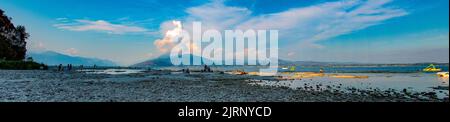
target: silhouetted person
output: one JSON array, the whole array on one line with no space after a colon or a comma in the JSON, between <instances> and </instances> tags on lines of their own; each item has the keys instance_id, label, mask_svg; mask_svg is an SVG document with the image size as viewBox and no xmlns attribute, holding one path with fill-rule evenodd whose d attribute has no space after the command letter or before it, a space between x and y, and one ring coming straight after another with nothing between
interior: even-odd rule
<instances>
[{"instance_id":1,"label":"silhouetted person","mask_svg":"<svg viewBox=\"0 0 450 122\"><path fill-rule=\"evenodd\" d=\"M96 69L97 67L94 63L93 69Z\"/></svg>"},{"instance_id":2,"label":"silhouetted person","mask_svg":"<svg viewBox=\"0 0 450 122\"><path fill-rule=\"evenodd\" d=\"M83 69L83 65L79 65L81 66L79 67L81 72Z\"/></svg>"},{"instance_id":3,"label":"silhouetted person","mask_svg":"<svg viewBox=\"0 0 450 122\"><path fill-rule=\"evenodd\" d=\"M206 72L212 72L210 67L208 65L204 65L204 69L201 71Z\"/></svg>"},{"instance_id":4,"label":"silhouetted person","mask_svg":"<svg viewBox=\"0 0 450 122\"><path fill-rule=\"evenodd\" d=\"M186 73L188 73L189 75L190 72L189 68L187 68Z\"/></svg>"},{"instance_id":5,"label":"silhouetted person","mask_svg":"<svg viewBox=\"0 0 450 122\"><path fill-rule=\"evenodd\" d=\"M59 64L58 67L58 71L62 71L62 64Z\"/></svg>"}]
</instances>

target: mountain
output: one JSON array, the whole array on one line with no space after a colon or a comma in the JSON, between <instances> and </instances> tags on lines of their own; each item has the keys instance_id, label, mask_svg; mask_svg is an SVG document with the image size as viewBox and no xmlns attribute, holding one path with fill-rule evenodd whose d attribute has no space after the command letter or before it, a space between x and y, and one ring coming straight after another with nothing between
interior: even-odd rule
<instances>
[{"instance_id":1,"label":"mountain","mask_svg":"<svg viewBox=\"0 0 450 122\"><path fill-rule=\"evenodd\" d=\"M142 67L159 66L173 66L170 60L170 56L167 54L154 59L149 60L139 63L132 65L132 67ZM305 61L293 61L279 59L279 65L282 66L290 66L294 65L301 66L322 66L340 64L353 64L351 63L341 63L327 62L323 62ZM193 57L197 57L199 56L191 55L189 56ZM247 64L248 62L246 61L243 63ZM192 63L192 58L191 61Z\"/></svg>"},{"instance_id":2,"label":"mountain","mask_svg":"<svg viewBox=\"0 0 450 122\"><path fill-rule=\"evenodd\" d=\"M81 65L90 66L94 65L101 66L114 66L118 65L113 62L108 60L107 60L92 58L81 57L65 55L63 54L51 51L47 51L43 52L30 52L29 51L28 56L32 57L34 61L47 64L48 65L68 64L77 65Z\"/></svg>"},{"instance_id":3,"label":"mountain","mask_svg":"<svg viewBox=\"0 0 450 122\"><path fill-rule=\"evenodd\" d=\"M347 63L329 62L324 62L306 61L292 61L279 59L279 65L282 66L290 66L294 65L299 66L320 66L337 65L355 64L357 63ZM149 60L139 63L132 65L132 67L142 67L159 66L173 66L170 59L170 56L167 54L154 59ZM189 56L194 57L199 57L194 55L189 55ZM247 60L243 63L247 64ZM192 63L192 59L191 57L191 61Z\"/></svg>"},{"instance_id":4,"label":"mountain","mask_svg":"<svg viewBox=\"0 0 450 122\"><path fill-rule=\"evenodd\" d=\"M371 64L367 63L347 62L330 62L310 61L293 61L281 59L279 59L279 63L278 61L279 66L388 66L393 65L397 66L408 65L419 65L417 64ZM142 62L137 64L132 65L132 67L141 67L160 66L173 66L170 60L170 59L169 55L162 55L160 57ZM448 63L432 63L430 64L444 65L448 66ZM419 63L424 65L428 65L431 63ZM190 56L195 57L194 55L190 55ZM247 64L247 61L245 61L245 64Z\"/></svg>"},{"instance_id":5,"label":"mountain","mask_svg":"<svg viewBox=\"0 0 450 122\"><path fill-rule=\"evenodd\" d=\"M132 67L142 67L159 66L173 66L173 64L172 64L170 59L170 55L166 54L167 55L163 55L157 58L149 60L139 63L132 65ZM191 58L191 62L193 62L193 58L195 57L196 58L201 58L201 57L190 54L191 55L183 55L186 56L190 56ZM211 61L212 60L206 59L207 61Z\"/></svg>"},{"instance_id":6,"label":"mountain","mask_svg":"<svg viewBox=\"0 0 450 122\"><path fill-rule=\"evenodd\" d=\"M291 61L287 60L279 59L279 65L282 66L290 66L294 65L299 66L332 66L349 65L357 65L361 63L347 62L327 62L311 61Z\"/></svg>"},{"instance_id":7,"label":"mountain","mask_svg":"<svg viewBox=\"0 0 450 122\"><path fill-rule=\"evenodd\" d=\"M170 56L168 55L163 55L159 57L154 59L149 60L139 63L132 65L132 67L142 67L157 66L172 66L172 64L170 60Z\"/></svg>"},{"instance_id":8,"label":"mountain","mask_svg":"<svg viewBox=\"0 0 450 122\"><path fill-rule=\"evenodd\" d=\"M448 63L441 63L431 62L413 63L368 63L350 62L327 62L309 61L293 61L279 59L279 65L282 66L294 66L292 65L299 66L427 66L431 64L439 65L443 66L447 66L450 64Z\"/></svg>"}]
</instances>

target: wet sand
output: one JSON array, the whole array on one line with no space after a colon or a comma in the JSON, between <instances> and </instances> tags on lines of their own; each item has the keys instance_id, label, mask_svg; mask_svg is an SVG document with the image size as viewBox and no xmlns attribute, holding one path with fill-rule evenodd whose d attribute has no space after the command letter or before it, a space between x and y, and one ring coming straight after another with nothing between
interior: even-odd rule
<instances>
[{"instance_id":1,"label":"wet sand","mask_svg":"<svg viewBox=\"0 0 450 122\"><path fill-rule=\"evenodd\" d=\"M346 91L336 90L332 88L325 90L315 90L315 86L307 86L301 89L294 89L287 87L280 87L256 85L251 84L255 82L260 82L264 80L276 80L276 78L270 77L243 75L236 75L216 73L195 73L191 74L175 73L168 71L148 71L143 73L115 75L105 74L91 74L80 72L62 72L31 70L26 71L18 70L0 70L0 101L3 102L349 102L412 102L416 101L437 102L448 102L448 97L443 99L438 99L431 93L411 93L400 91L387 91L356 89Z\"/></svg>"}]
</instances>

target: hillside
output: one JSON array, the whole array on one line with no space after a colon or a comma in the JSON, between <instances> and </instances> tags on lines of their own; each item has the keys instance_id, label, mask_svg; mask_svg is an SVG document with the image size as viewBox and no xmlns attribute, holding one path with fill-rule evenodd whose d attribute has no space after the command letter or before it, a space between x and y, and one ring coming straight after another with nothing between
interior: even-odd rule
<instances>
[{"instance_id":1,"label":"hillside","mask_svg":"<svg viewBox=\"0 0 450 122\"><path fill-rule=\"evenodd\" d=\"M67 64L78 65L93 66L91 65L104 66L114 66L118 65L113 62L108 60L107 60L92 58L81 57L65 55L63 54L51 51L48 51L44 52L29 52L28 55L34 59L34 61L42 63L49 65Z\"/></svg>"}]
</instances>

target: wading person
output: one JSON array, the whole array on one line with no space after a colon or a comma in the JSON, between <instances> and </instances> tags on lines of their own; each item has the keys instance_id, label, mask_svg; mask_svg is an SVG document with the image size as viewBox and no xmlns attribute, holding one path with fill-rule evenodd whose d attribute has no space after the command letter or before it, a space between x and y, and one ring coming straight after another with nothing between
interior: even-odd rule
<instances>
[{"instance_id":1,"label":"wading person","mask_svg":"<svg viewBox=\"0 0 450 122\"><path fill-rule=\"evenodd\" d=\"M58 71L62 71L62 64L59 64L58 67Z\"/></svg>"}]
</instances>

